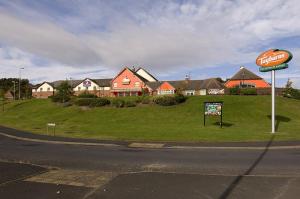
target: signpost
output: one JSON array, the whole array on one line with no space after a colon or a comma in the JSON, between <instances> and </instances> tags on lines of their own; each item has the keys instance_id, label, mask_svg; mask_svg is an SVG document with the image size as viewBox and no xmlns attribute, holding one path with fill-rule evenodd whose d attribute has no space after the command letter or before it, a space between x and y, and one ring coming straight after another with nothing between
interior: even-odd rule
<instances>
[{"instance_id":1,"label":"signpost","mask_svg":"<svg viewBox=\"0 0 300 199\"><path fill-rule=\"evenodd\" d=\"M53 132L52 130L53 133L53 136L55 136L55 132L56 124L54 123L47 123L47 135L49 135L49 128L52 127L53 128Z\"/></svg>"},{"instance_id":2,"label":"signpost","mask_svg":"<svg viewBox=\"0 0 300 199\"><path fill-rule=\"evenodd\" d=\"M287 63L291 60L293 56L292 55L289 51L276 49L271 49L259 55L256 60L256 65L261 66L259 69L260 72L266 72L271 71L272 87L272 133L275 133L275 70L279 70L288 68L288 64Z\"/></svg>"},{"instance_id":3,"label":"signpost","mask_svg":"<svg viewBox=\"0 0 300 199\"><path fill-rule=\"evenodd\" d=\"M204 127L206 123L206 116L220 116L220 126L222 129L222 119L223 113L222 115L223 111L222 110L223 106L223 102L204 102Z\"/></svg>"}]
</instances>

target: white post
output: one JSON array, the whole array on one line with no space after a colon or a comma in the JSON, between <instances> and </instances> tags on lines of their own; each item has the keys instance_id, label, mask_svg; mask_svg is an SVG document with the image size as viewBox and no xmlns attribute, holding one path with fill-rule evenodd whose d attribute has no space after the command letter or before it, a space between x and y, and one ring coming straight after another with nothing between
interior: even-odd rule
<instances>
[{"instance_id":1,"label":"white post","mask_svg":"<svg viewBox=\"0 0 300 199\"><path fill-rule=\"evenodd\" d=\"M272 74L271 72L272 76L272 133L275 133L275 70L272 70Z\"/></svg>"}]
</instances>

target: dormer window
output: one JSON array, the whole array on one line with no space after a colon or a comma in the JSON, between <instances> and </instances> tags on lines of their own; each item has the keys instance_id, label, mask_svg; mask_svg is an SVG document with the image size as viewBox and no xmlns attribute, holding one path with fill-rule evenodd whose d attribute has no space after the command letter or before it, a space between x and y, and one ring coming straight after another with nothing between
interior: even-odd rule
<instances>
[{"instance_id":1,"label":"dormer window","mask_svg":"<svg viewBox=\"0 0 300 199\"><path fill-rule=\"evenodd\" d=\"M127 77L126 77L122 80L122 84L125 85L129 85L131 80Z\"/></svg>"},{"instance_id":2,"label":"dormer window","mask_svg":"<svg viewBox=\"0 0 300 199\"><path fill-rule=\"evenodd\" d=\"M134 85L136 87L140 87L140 82L135 82Z\"/></svg>"}]
</instances>

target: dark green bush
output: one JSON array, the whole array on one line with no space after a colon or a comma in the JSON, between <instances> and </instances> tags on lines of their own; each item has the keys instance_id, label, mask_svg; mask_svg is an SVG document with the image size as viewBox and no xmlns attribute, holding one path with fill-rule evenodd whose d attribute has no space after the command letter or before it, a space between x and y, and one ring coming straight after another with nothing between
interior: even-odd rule
<instances>
[{"instance_id":1,"label":"dark green bush","mask_svg":"<svg viewBox=\"0 0 300 199\"><path fill-rule=\"evenodd\" d=\"M120 98L114 98L111 102L111 104L115 107L120 108L124 107L125 103L125 100Z\"/></svg>"},{"instance_id":2,"label":"dark green bush","mask_svg":"<svg viewBox=\"0 0 300 199\"><path fill-rule=\"evenodd\" d=\"M237 87L233 87L235 88L230 88L230 95L239 95L240 93L240 89Z\"/></svg>"},{"instance_id":3,"label":"dark green bush","mask_svg":"<svg viewBox=\"0 0 300 199\"><path fill-rule=\"evenodd\" d=\"M151 102L151 98L148 96L143 96L141 103L144 104L150 104Z\"/></svg>"},{"instance_id":4,"label":"dark green bush","mask_svg":"<svg viewBox=\"0 0 300 199\"><path fill-rule=\"evenodd\" d=\"M175 100L178 104L181 103L182 103L186 101L186 97L182 94L175 94Z\"/></svg>"},{"instance_id":5,"label":"dark green bush","mask_svg":"<svg viewBox=\"0 0 300 199\"><path fill-rule=\"evenodd\" d=\"M300 99L300 91L296 89L292 88L288 88L283 91L283 96L285 97L297 99Z\"/></svg>"},{"instance_id":6,"label":"dark green bush","mask_svg":"<svg viewBox=\"0 0 300 199\"><path fill-rule=\"evenodd\" d=\"M94 107L99 107L103 106L108 105L110 104L110 100L109 100L105 98L92 98L91 102L89 106Z\"/></svg>"},{"instance_id":7,"label":"dark green bush","mask_svg":"<svg viewBox=\"0 0 300 199\"><path fill-rule=\"evenodd\" d=\"M49 98L53 101L51 102L58 102L63 103L67 102L71 100L71 96L66 96L68 95L64 96L57 94L56 94L54 95L47 98Z\"/></svg>"},{"instance_id":8,"label":"dark green bush","mask_svg":"<svg viewBox=\"0 0 300 199\"><path fill-rule=\"evenodd\" d=\"M97 96L93 94L89 93L82 93L78 95L78 98L97 98Z\"/></svg>"},{"instance_id":9,"label":"dark green bush","mask_svg":"<svg viewBox=\"0 0 300 199\"><path fill-rule=\"evenodd\" d=\"M75 105L80 106L89 106L94 102L92 101L96 99L93 98L78 98L77 100L76 98Z\"/></svg>"},{"instance_id":10,"label":"dark green bush","mask_svg":"<svg viewBox=\"0 0 300 199\"><path fill-rule=\"evenodd\" d=\"M177 104L176 100L174 96L159 96L157 97L156 97L153 99L154 103L162 106L171 106Z\"/></svg>"},{"instance_id":11,"label":"dark green bush","mask_svg":"<svg viewBox=\"0 0 300 199\"><path fill-rule=\"evenodd\" d=\"M245 95L257 95L257 90L254 88L244 88L240 90L240 94Z\"/></svg>"},{"instance_id":12,"label":"dark green bush","mask_svg":"<svg viewBox=\"0 0 300 199\"><path fill-rule=\"evenodd\" d=\"M95 107L99 107L107 105L111 104L110 103L110 101L108 99L104 98L77 98L75 101L75 105L80 106L86 106Z\"/></svg>"},{"instance_id":13,"label":"dark green bush","mask_svg":"<svg viewBox=\"0 0 300 199\"><path fill-rule=\"evenodd\" d=\"M131 100L127 100L126 102L125 100L125 106L128 107L135 107L136 106L136 102Z\"/></svg>"}]
</instances>

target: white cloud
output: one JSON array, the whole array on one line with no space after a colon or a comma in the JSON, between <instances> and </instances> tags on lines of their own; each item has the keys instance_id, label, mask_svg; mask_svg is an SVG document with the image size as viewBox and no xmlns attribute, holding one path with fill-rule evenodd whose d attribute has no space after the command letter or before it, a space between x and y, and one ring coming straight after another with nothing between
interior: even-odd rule
<instances>
[{"instance_id":1,"label":"white cloud","mask_svg":"<svg viewBox=\"0 0 300 199\"><path fill-rule=\"evenodd\" d=\"M156 73L167 73L173 70L213 67L224 64L231 65L253 62L259 53L256 47L266 46L275 40L280 38L300 35L300 13L299 15L300 5L297 0L284 1L280 0L231 1L217 0L207 0L199 2L189 1L182 3L175 1L126 2L94 3L93 5L76 1L71 2L72 11L79 10L73 14L61 13L62 16L53 16L50 11L38 20L34 20L33 16L44 15L37 10L24 12L29 13L27 18L18 14L13 15L6 12L0 12L0 42L13 46L50 61L48 71L52 70L53 65L59 65L68 71L76 68L100 69L104 67L114 71L125 65L141 65ZM293 52L300 53L300 48L295 48ZM39 68L38 64L31 62L35 68ZM14 4L21 13L21 8ZM94 26L98 28L85 29ZM294 62L298 60L295 55ZM53 74L48 73L48 78ZM60 6L68 7L64 4Z\"/></svg>"}]
</instances>

